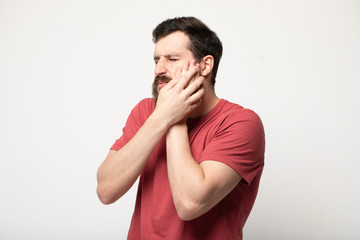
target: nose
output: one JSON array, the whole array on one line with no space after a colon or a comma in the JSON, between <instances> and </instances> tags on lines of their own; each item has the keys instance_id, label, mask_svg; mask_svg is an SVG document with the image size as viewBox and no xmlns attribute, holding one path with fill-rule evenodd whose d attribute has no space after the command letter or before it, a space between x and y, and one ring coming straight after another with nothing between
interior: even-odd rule
<instances>
[{"instance_id":1,"label":"nose","mask_svg":"<svg viewBox=\"0 0 360 240\"><path fill-rule=\"evenodd\" d=\"M165 62L163 58L160 58L157 62L155 66L155 71L154 69L155 76L158 76L163 75L167 73L167 70Z\"/></svg>"}]
</instances>

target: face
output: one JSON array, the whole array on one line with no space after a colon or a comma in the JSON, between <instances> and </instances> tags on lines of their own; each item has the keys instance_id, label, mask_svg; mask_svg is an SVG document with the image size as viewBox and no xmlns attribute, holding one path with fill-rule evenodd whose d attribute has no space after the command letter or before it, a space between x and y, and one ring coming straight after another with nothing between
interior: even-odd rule
<instances>
[{"instance_id":1,"label":"face","mask_svg":"<svg viewBox=\"0 0 360 240\"><path fill-rule=\"evenodd\" d=\"M189 41L189 37L184 33L180 31L176 31L158 40L155 46L154 56L155 68L155 77L152 88L153 97L157 100L160 89L176 76L177 71L180 69L185 62L194 59L192 52L188 48Z\"/></svg>"}]
</instances>

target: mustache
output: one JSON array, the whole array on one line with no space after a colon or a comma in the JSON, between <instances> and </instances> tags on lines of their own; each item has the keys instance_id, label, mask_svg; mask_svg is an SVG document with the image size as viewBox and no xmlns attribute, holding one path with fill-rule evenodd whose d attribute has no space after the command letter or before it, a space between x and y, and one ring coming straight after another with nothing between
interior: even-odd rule
<instances>
[{"instance_id":1,"label":"mustache","mask_svg":"<svg viewBox=\"0 0 360 240\"><path fill-rule=\"evenodd\" d=\"M161 76L156 76L154 79L154 83L158 83L160 81L164 81L168 82L172 80L171 78L165 75L159 75Z\"/></svg>"},{"instance_id":2,"label":"mustache","mask_svg":"<svg viewBox=\"0 0 360 240\"><path fill-rule=\"evenodd\" d=\"M155 76L154 81L152 85L152 93L155 103L157 102L158 94L158 89L157 89L159 81L160 82L167 82L167 83L171 81L172 79L169 77L165 75L157 75L159 76Z\"/></svg>"}]
</instances>

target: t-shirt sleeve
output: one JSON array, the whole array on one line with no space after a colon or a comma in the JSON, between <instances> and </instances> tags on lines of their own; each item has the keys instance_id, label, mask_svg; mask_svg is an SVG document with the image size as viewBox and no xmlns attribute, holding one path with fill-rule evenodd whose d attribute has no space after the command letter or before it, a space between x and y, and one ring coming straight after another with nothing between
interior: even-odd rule
<instances>
[{"instance_id":1,"label":"t-shirt sleeve","mask_svg":"<svg viewBox=\"0 0 360 240\"><path fill-rule=\"evenodd\" d=\"M139 102L132 110L129 116L123 129L123 132L121 137L115 141L115 142L110 149L112 150L116 150L116 151L120 149L132 139L133 137L144 123L148 117L151 113L151 111L153 108L153 100L149 98L148 98Z\"/></svg>"},{"instance_id":2,"label":"t-shirt sleeve","mask_svg":"<svg viewBox=\"0 0 360 240\"><path fill-rule=\"evenodd\" d=\"M201 156L200 161L213 160L224 163L232 168L242 177L242 181L246 181L246 184L250 184L255 176L262 170L264 163L265 139L263 126L261 121L257 114L248 109L242 109L241 111L237 111L226 117L219 127L219 128L213 138L205 148Z\"/></svg>"}]
</instances>

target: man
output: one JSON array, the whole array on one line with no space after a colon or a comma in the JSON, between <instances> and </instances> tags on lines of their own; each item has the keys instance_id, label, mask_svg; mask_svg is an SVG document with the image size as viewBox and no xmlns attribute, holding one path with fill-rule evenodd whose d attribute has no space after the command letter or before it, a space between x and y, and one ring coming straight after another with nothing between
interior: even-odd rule
<instances>
[{"instance_id":1,"label":"man","mask_svg":"<svg viewBox=\"0 0 360 240\"><path fill-rule=\"evenodd\" d=\"M155 63L155 79L153 85L154 98L142 100L132 111L123 130L123 134L114 144L105 160L99 168L97 193L101 201L105 204L113 203L129 190L140 175L136 204L127 239L242 239L242 230L255 200L264 163L264 133L261 121L253 111L219 98L215 94L214 87L217 70L222 53L222 45L216 34L200 21L192 16L166 20L158 25L153 32L153 39L155 43L154 59Z\"/></svg>"}]
</instances>

